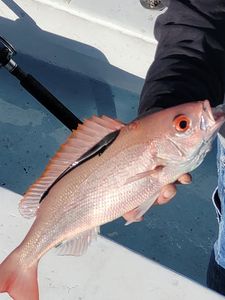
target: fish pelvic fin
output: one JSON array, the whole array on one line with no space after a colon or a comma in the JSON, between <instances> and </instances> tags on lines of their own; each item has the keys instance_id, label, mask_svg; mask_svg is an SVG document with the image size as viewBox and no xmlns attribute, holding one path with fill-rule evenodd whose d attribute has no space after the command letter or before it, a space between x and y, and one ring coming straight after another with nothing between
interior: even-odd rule
<instances>
[{"instance_id":1,"label":"fish pelvic fin","mask_svg":"<svg viewBox=\"0 0 225 300\"><path fill-rule=\"evenodd\" d=\"M73 239L69 240L66 241L58 246L57 245L58 255L68 255L79 256L84 254L87 250L92 241L97 239L97 235L99 234L100 230L99 226L94 228L86 231L81 233L81 234L75 236Z\"/></svg>"},{"instance_id":2,"label":"fish pelvic fin","mask_svg":"<svg viewBox=\"0 0 225 300\"><path fill-rule=\"evenodd\" d=\"M40 203L39 203L42 196L45 192L63 172L79 159L82 155L90 149L105 137L105 136L114 131L121 129L125 125L121 122L105 116L100 117L94 116L92 118L85 120L83 124L78 126L78 129L73 131L72 133L63 145L59 149L53 158L51 159L42 175L31 185L20 202L19 205L19 210L22 216L29 218L35 217L37 211L39 207Z\"/></svg>"},{"instance_id":3,"label":"fish pelvic fin","mask_svg":"<svg viewBox=\"0 0 225 300\"><path fill-rule=\"evenodd\" d=\"M0 293L4 293L6 292L15 300L39 300L39 295L37 277L37 263L29 267L21 267L16 256L14 254L10 254L0 265Z\"/></svg>"},{"instance_id":4,"label":"fish pelvic fin","mask_svg":"<svg viewBox=\"0 0 225 300\"><path fill-rule=\"evenodd\" d=\"M132 224L132 223L141 221L144 219L144 215L151 207L154 203L157 198L158 195L154 195L154 196L150 198L144 202L139 206L133 210L126 213L124 216L125 217L127 221L125 224L125 226Z\"/></svg>"}]
</instances>

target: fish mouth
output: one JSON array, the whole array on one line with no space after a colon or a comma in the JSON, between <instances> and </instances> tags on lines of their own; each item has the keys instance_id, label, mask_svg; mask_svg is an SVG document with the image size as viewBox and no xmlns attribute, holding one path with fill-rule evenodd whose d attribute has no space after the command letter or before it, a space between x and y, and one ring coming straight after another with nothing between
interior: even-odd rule
<instances>
[{"instance_id":1,"label":"fish mouth","mask_svg":"<svg viewBox=\"0 0 225 300\"><path fill-rule=\"evenodd\" d=\"M220 105L212 109L208 100L206 100L202 102L202 114L200 122L200 129L211 134L215 132L216 133L225 121L225 109L224 105Z\"/></svg>"}]
</instances>

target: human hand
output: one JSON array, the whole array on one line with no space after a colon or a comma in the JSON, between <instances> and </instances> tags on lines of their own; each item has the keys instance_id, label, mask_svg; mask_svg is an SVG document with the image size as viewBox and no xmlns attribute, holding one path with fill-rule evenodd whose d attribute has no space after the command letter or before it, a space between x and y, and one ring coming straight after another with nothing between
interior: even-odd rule
<instances>
[{"instance_id":1,"label":"human hand","mask_svg":"<svg viewBox=\"0 0 225 300\"><path fill-rule=\"evenodd\" d=\"M176 194L176 185L179 184L187 184L191 183L192 179L191 175L187 173L182 175L181 175L175 183L172 183L164 186L161 191L159 196L154 203L154 205L160 205L168 203ZM136 223L137 222L141 221L144 219L143 215L140 219L135 219L135 218L136 210L135 208L134 210L130 211L123 215L123 218L128 222L135 220Z\"/></svg>"},{"instance_id":2,"label":"human hand","mask_svg":"<svg viewBox=\"0 0 225 300\"><path fill-rule=\"evenodd\" d=\"M176 190L176 185L179 184L190 184L192 180L192 178L190 174L186 173L186 174L181 175L175 183L166 185L163 187L158 198L156 200L154 204L156 204L160 205L168 203L176 194L177 188Z\"/></svg>"}]
</instances>

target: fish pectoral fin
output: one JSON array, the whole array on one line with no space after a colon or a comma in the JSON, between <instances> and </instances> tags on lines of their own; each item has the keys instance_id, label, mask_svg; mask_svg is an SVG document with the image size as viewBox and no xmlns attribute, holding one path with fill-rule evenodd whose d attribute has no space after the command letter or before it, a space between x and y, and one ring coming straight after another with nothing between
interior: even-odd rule
<instances>
[{"instance_id":1,"label":"fish pectoral fin","mask_svg":"<svg viewBox=\"0 0 225 300\"><path fill-rule=\"evenodd\" d=\"M143 216L149 209L153 204L157 198L158 195L154 194L156 195L152 195L151 198L150 198L144 202L142 204L131 211L127 212L124 216L127 221L125 224L126 226L129 225L134 222L138 222L141 221ZM148 177L157 178L158 174L166 167L163 165L157 165L154 169L144 172L136 174L135 176L128 178L128 181L127 179L126 184L131 183L138 180Z\"/></svg>"},{"instance_id":2,"label":"fish pectoral fin","mask_svg":"<svg viewBox=\"0 0 225 300\"><path fill-rule=\"evenodd\" d=\"M152 177L156 177L160 171L165 167L161 165L159 165L154 168L155 169L150 170L140 173L137 174L131 177L126 180L125 184L128 184L136 181L150 176Z\"/></svg>"},{"instance_id":3,"label":"fish pectoral fin","mask_svg":"<svg viewBox=\"0 0 225 300\"><path fill-rule=\"evenodd\" d=\"M81 233L81 234L75 236L73 239L69 240L66 241L56 247L58 251L57 255L66 255L79 256L85 253L88 247L91 243L92 241L97 239L97 235L100 233L100 229L99 227L95 227L95 228L86 231Z\"/></svg>"},{"instance_id":4,"label":"fish pectoral fin","mask_svg":"<svg viewBox=\"0 0 225 300\"><path fill-rule=\"evenodd\" d=\"M73 131L66 141L59 149L53 158L51 159L42 175L32 184L25 194L19 205L19 210L22 216L29 218L35 217L37 211L39 207L40 200L44 194L64 171L76 162L80 157L94 146L106 136L111 133L122 128L125 125L121 122L105 116L98 117L94 115L92 118L85 120L83 124L78 126L78 129Z\"/></svg>"},{"instance_id":5,"label":"fish pectoral fin","mask_svg":"<svg viewBox=\"0 0 225 300\"><path fill-rule=\"evenodd\" d=\"M126 218L126 213L128 216L128 219L126 223L125 222L125 226L132 224L133 222L137 222L141 221L141 220L143 216L149 209L153 204L155 201L157 197L157 195L154 195L154 196L150 198L144 202L139 206L133 210L127 213L126 212L125 216Z\"/></svg>"}]
</instances>

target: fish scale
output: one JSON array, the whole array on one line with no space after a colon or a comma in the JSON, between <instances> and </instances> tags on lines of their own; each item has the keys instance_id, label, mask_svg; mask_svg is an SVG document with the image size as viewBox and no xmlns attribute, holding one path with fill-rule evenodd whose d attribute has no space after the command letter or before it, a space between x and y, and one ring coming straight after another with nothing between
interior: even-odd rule
<instances>
[{"instance_id":1,"label":"fish scale","mask_svg":"<svg viewBox=\"0 0 225 300\"><path fill-rule=\"evenodd\" d=\"M40 178L35 181L24 196L19 205L21 214L26 217L35 217L33 224L22 242L0 265L0 292L7 292L16 300L38 300L37 266L40 259L50 248L57 247L61 255L81 255L86 251L92 240L96 238L99 231L99 226L124 215L129 215L129 220L127 224L138 221L142 217L155 201L164 185L175 181L184 173L189 172L199 165L211 147L212 141L225 119L225 113L218 108L212 111L208 101L203 101L189 103L162 110L151 115L147 115L126 125L116 120L111 119L105 116L99 117L95 116L87 120L75 130L51 160ZM101 149L101 145L106 146L109 137L115 133L119 133L113 142L105 149ZM80 164L81 159L89 155L90 159L86 159Z\"/></svg>"},{"instance_id":2,"label":"fish scale","mask_svg":"<svg viewBox=\"0 0 225 300\"><path fill-rule=\"evenodd\" d=\"M135 175L133 164L128 164L124 157L133 157L132 150L128 149L122 153L121 162L119 169L122 170L121 174L116 173L116 177L113 173L115 162L119 158L116 156L110 159L112 150L100 158L100 163L98 156L91 160L85 165L80 166L78 169L71 172L61 180L60 185L53 187L47 198L40 207L39 212L42 216L42 222L46 219L46 224L45 229L49 234L51 238L43 238L43 243L40 239L39 243L43 246L37 255L40 257L48 247L47 244L51 244L57 239L57 244L65 239L65 231L68 231L67 239L69 235L74 236L78 231L84 231L100 225L119 217L125 212L134 208L149 198L151 185L151 192L157 191L157 187L149 184L149 178L143 179L146 183L138 182L134 182L130 184L125 184L127 176L131 176ZM51 214L55 216L50 222L47 206L51 206L54 210ZM107 183L98 187L101 177L100 173L107 179ZM36 253L36 240L33 244L33 249L29 249L28 257L32 253ZM86 223L82 227L80 221L86 215ZM144 156L140 156L139 162L136 158L136 162L140 166ZM55 235L51 229L55 227L60 228L61 236L58 229L54 229ZM142 148L141 144L136 147L132 146L136 150ZM40 231L38 225L35 231ZM63 207L63 214L59 207ZM73 194L69 193L68 190L73 191ZM35 222L39 224L38 217ZM85 175L82 173L85 168ZM72 224L70 220L74 220ZM80 226L77 226L77 222Z\"/></svg>"}]
</instances>

